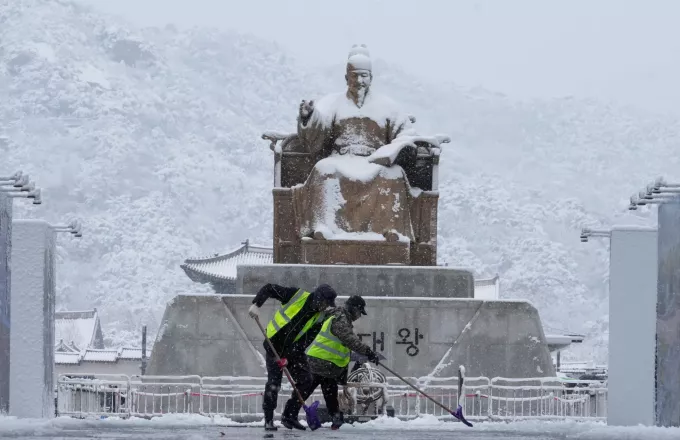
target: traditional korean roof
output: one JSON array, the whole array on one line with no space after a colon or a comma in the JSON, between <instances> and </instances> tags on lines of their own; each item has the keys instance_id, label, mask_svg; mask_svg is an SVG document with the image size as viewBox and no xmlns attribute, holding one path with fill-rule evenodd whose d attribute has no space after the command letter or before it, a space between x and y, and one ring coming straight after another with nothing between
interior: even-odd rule
<instances>
[{"instance_id":1,"label":"traditional korean roof","mask_svg":"<svg viewBox=\"0 0 680 440\"><path fill-rule=\"evenodd\" d=\"M81 351L75 344L75 343L68 344L63 341L63 339L60 339L58 343L55 346L55 352L72 353L78 353Z\"/></svg>"},{"instance_id":2,"label":"traditional korean roof","mask_svg":"<svg viewBox=\"0 0 680 440\"><path fill-rule=\"evenodd\" d=\"M59 364L63 365L67 364L72 365L77 365L80 361L81 357L80 353L64 352L56 352L54 360L55 360L55 364Z\"/></svg>"},{"instance_id":3,"label":"traditional korean roof","mask_svg":"<svg viewBox=\"0 0 680 440\"><path fill-rule=\"evenodd\" d=\"M236 279L238 265L258 265L273 264L273 248L265 246L251 245L247 239L240 247L222 255L216 254L212 256L199 258L192 258L188 259L180 266L192 281L199 282L232 280Z\"/></svg>"},{"instance_id":4,"label":"traditional korean roof","mask_svg":"<svg viewBox=\"0 0 680 440\"><path fill-rule=\"evenodd\" d=\"M121 348L119 358L122 359L129 359L131 360L142 359L142 348ZM147 348L147 358L150 354L150 352Z\"/></svg>"},{"instance_id":5,"label":"traditional korean roof","mask_svg":"<svg viewBox=\"0 0 680 440\"><path fill-rule=\"evenodd\" d=\"M103 348L103 338L97 309L82 311L61 311L55 313L55 346L61 345L61 351L77 351L88 348Z\"/></svg>"},{"instance_id":6,"label":"traditional korean roof","mask_svg":"<svg viewBox=\"0 0 680 440\"><path fill-rule=\"evenodd\" d=\"M131 360L142 360L142 352L141 348L122 347L117 349L87 349L80 352L55 352L55 364L68 365L76 365L85 362L108 363L116 363L122 360L128 361ZM151 352L147 350L147 358L151 356Z\"/></svg>"},{"instance_id":7,"label":"traditional korean roof","mask_svg":"<svg viewBox=\"0 0 680 440\"><path fill-rule=\"evenodd\" d=\"M81 361L100 362L114 362L118 359L119 355L119 350L101 350L87 349L82 352L83 355Z\"/></svg>"}]
</instances>

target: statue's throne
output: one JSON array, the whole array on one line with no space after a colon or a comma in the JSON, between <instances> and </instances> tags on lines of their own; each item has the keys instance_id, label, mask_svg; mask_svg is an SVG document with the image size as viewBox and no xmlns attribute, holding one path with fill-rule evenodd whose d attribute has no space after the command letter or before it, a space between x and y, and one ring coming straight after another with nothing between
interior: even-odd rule
<instances>
[{"instance_id":1,"label":"statue's throne","mask_svg":"<svg viewBox=\"0 0 680 440\"><path fill-rule=\"evenodd\" d=\"M275 156L275 163L273 197L274 201L273 241L274 263L299 264L316 264L405 265L436 266L438 181L439 146L423 142L416 142L417 149L409 148L402 151L396 161L404 169L411 187L420 193L413 201L410 211L415 242L350 240L317 240L307 237L300 237L296 228L291 187L304 183L318 161L324 158L324 154L309 153L296 134L286 134L267 132L261 137L271 142L270 147ZM406 155L411 155L410 160L404 160Z\"/></svg>"}]
</instances>

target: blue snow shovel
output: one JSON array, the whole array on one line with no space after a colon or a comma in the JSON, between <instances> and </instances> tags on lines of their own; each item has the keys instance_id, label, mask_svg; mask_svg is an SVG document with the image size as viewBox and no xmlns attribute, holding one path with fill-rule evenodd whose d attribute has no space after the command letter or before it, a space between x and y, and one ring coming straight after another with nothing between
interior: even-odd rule
<instances>
[{"instance_id":1,"label":"blue snow shovel","mask_svg":"<svg viewBox=\"0 0 680 440\"><path fill-rule=\"evenodd\" d=\"M306 414L306 420L309 427L313 431L321 427L321 423L317 415L317 409L320 403L319 401L315 401L309 406L307 406L298 389L286 366L284 364L281 368L288 379L300 402ZM257 316L254 318L264 337L276 358L276 361L280 363L281 358L268 337L265 330L260 322Z\"/></svg>"},{"instance_id":2,"label":"blue snow shovel","mask_svg":"<svg viewBox=\"0 0 680 440\"><path fill-rule=\"evenodd\" d=\"M464 398L462 391L464 376L464 368L462 365L459 369L458 375L459 379L458 386L458 391L459 399L457 408L455 412L441 403L437 401L401 376L383 364L381 363L377 363L390 373L401 380L412 388L449 413L454 417L469 427L474 426L464 417L462 405Z\"/></svg>"}]
</instances>

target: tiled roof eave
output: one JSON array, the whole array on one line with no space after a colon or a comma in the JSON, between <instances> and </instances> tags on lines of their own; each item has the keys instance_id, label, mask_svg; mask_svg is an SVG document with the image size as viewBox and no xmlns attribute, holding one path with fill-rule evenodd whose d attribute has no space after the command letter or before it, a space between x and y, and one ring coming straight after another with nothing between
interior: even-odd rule
<instances>
[{"instance_id":1,"label":"tiled roof eave","mask_svg":"<svg viewBox=\"0 0 680 440\"><path fill-rule=\"evenodd\" d=\"M202 269L193 265L187 264L183 264L179 266L182 268L192 281L201 283L206 284L217 280L226 281L233 281L237 278L218 274Z\"/></svg>"},{"instance_id":2,"label":"tiled roof eave","mask_svg":"<svg viewBox=\"0 0 680 440\"><path fill-rule=\"evenodd\" d=\"M216 262L231 258L241 253L252 251L262 253L269 253L273 254L273 248L270 246L248 244L248 245L243 244L237 248L231 250L223 254L213 255L201 257L193 257L185 259L184 264L196 264Z\"/></svg>"},{"instance_id":3,"label":"tiled roof eave","mask_svg":"<svg viewBox=\"0 0 680 440\"><path fill-rule=\"evenodd\" d=\"M262 259L269 260L269 263L273 262L273 248L256 245L244 244L239 248L222 255L218 255L200 259L187 259L180 266L192 281L205 284L214 282L227 281L235 281L236 277L236 273L223 273L226 271L215 270L215 265L220 265L220 263L237 266L240 258L244 257L254 259L260 259L260 257L251 257L253 256L260 255Z\"/></svg>"}]
</instances>

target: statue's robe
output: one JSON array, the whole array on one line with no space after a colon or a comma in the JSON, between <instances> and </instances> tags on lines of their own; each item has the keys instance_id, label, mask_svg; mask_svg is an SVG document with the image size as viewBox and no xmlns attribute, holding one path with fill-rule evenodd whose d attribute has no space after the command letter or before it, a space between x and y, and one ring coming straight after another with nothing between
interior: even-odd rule
<instances>
[{"instance_id":1,"label":"statue's robe","mask_svg":"<svg viewBox=\"0 0 680 440\"><path fill-rule=\"evenodd\" d=\"M400 166L393 164L394 157L385 157L375 160L374 151L412 132L409 116L399 111L398 106L391 100L371 92L367 96L362 107L358 107L344 93L328 95L315 103L314 112L306 124L298 123L298 136L308 152L323 158L317 162L305 183L292 188L296 225L301 236L310 236L318 230L328 239L344 239L385 240L383 233L395 232L401 241L414 241L410 211L411 201L413 196L405 172Z\"/></svg>"}]
</instances>

